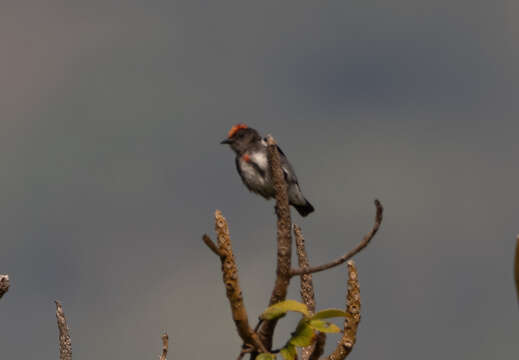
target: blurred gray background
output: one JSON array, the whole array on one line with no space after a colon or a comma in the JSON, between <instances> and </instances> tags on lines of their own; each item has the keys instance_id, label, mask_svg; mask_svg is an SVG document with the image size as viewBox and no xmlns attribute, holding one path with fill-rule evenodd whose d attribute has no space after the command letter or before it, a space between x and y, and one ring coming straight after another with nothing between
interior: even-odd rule
<instances>
[{"instance_id":1,"label":"blurred gray background","mask_svg":"<svg viewBox=\"0 0 519 360\"><path fill-rule=\"evenodd\" d=\"M264 133L272 133L293 162L305 193L317 211L304 220L294 212L294 221L303 227L312 264L322 263L354 246L371 227L374 215L373 198L379 197L387 210L382 229L368 249L357 257L363 303L362 321L352 359L512 359L519 353L519 317L512 277L513 250L519 227L519 144L518 2L514 0L356 1L127 1L95 0L87 1L4 1L0 10L0 167L0 273L10 273L13 287L0 303L0 346L3 358L57 359L58 351L53 299L62 300L71 330L75 359L153 359L159 356L163 329L171 335L171 359L235 359L239 348L216 258L201 242L203 232L213 233L213 211L220 208L229 221L246 302L251 319L266 307L274 278L275 231L274 204L246 191L235 170L232 152L218 143L234 123L244 122ZM318 308L344 307L345 269L341 268L315 275ZM288 317L277 330L276 344L284 343L297 317ZM298 298L298 281L293 281L290 298ZM329 351L338 337L329 337Z\"/></svg>"}]
</instances>

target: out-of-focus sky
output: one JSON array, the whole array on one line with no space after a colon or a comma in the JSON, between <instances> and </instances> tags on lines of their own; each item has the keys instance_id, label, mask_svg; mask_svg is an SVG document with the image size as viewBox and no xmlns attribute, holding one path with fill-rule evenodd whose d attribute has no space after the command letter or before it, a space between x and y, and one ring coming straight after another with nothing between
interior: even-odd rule
<instances>
[{"instance_id":1,"label":"out-of-focus sky","mask_svg":"<svg viewBox=\"0 0 519 360\"><path fill-rule=\"evenodd\" d=\"M172 359L234 359L240 347L222 285L218 260L202 243L201 234L212 233L214 209L221 209L229 221L248 313L253 320L266 306L274 278L275 231L274 204L246 191L235 170L232 152L218 143L234 123L243 122L275 137L293 163L305 194L317 210L304 220L294 213L294 221L303 227L312 264L324 262L352 248L372 225L374 213L373 198L379 197L387 210L382 229L368 249L357 257L363 308L357 344L351 359L511 359L519 353L519 317L512 277L513 248L519 228L519 102L518 2L514 0L356 1L134 1L93 0L89 1L11 1L2 3L0 14L0 204L0 273L9 273L13 287L0 303L0 346L3 358L57 359L57 335L53 299L61 299L69 321L75 359L148 359L159 355L161 331L170 332ZM318 308L343 307L346 275L343 268L315 275ZM289 316L277 330L276 344L284 343L297 318ZM292 282L290 298L298 298L298 281ZM336 338L329 337L327 352L333 348Z\"/></svg>"}]
</instances>

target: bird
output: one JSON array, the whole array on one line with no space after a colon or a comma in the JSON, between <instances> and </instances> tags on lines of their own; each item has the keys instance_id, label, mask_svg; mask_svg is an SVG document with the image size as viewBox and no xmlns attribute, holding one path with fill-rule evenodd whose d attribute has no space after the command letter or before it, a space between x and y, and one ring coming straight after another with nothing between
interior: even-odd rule
<instances>
[{"instance_id":1,"label":"bird","mask_svg":"<svg viewBox=\"0 0 519 360\"><path fill-rule=\"evenodd\" d=\"M249 190L260 195L266 199L275 198L275 192L269 163L267 153L267 143L266 139L260 136L258 131L244 124L238 124L233 126L228 133L228 136L220 143L229 145L236 155L235 161L236 167L242 181ZM296 174L286 156L278 145L277 147L287 187L289 202L297 211L301 216L305 217L314 211L314 207L310 203L304 196L301 190Z\"/></svg>"}]
</instances>

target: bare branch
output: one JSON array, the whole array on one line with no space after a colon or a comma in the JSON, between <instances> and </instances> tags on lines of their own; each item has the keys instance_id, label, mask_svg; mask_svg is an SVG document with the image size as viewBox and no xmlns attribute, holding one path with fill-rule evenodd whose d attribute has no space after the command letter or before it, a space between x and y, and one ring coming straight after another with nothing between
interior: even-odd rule
<instances>
[{"instance_id":1,"label":"bare branch","mask_svg":"<svg viewBox=\"0 0 519 360\"><path fill-rule=\"evenodd\" d=\"M338 344L334 352L325 359L328 360L343 360L349 355L356 341L356 336L357 330L360 320L360 311L361 307L360 296L360 292L358 280L358 274L354 263L351 259L347 264L348 268L348 288L346 302L346 313L349 315L345 318L343 335Z\"/></svg>"},{"instance_id":2,"label":"bare branch","mask_svg":"<svg viewBox=\"0 0 519 360\"><path fill-rule=\"evenodd\" d=\"M270 172L273 180L276 197L277 235L277 264L275 285L268 305L272 305L286 299L287 291L291 276L290 272L291 266L291 220L287 189L287 185L285 181L278 149L275 141L270 134L267 138L268 148L267 147L269 164L271 165ZM271 349L274 330L278 319L266 321L262 326L259 333L261 341L267 349Z\"/></svg>"},{"instance_id":3,"label":"bare branch","mask_svg":"<svg viewBox=\"0 0 519 360\"><path fill-rule=\"evenodd\" d=\"M264 320L263 319L259 319L259 320L254 329L254 332L258 332L258 331Z\"/></svg>"},{"instance_id":4,"label":"bare branch","mask_svg":"<svg viewBox=\"0 0 519 360\"><path fill-rule=\"evenodd\" d=\"M349 252L338 258L326 264L318 266L306 268L292 269L290 273L291 276L301 275L305 274L309 274L329 269L344 263L345 262L350 259L361 251L366 247L377 232L381 224L383 217L383 206L377 198L375 201L376 211L375 222L373 227L369 233L365 235L362 241L353 249Z\"/></svg>"},{"instance_id":5,"label":"bare branch","mask_svg":"<svg viewBox=\"0 0 519 360\"><path fill-rule=\"evenodd\" d=\"M10 285L9 276L7 275L0 275L0 298L2 298L4 294L8 291Z\"/></svg>"},{"instance_id":6,"label":"bare branch","mask_svg":"<svg viewBox=\"0 0 519 360\"><path fill-rule=\"evenodd\" d=\"M317 360L321 357L324 352L324 348L326 343L326 334L321 332L319 332L317 336L316 342L315 342L313 351L310 355L309 359L307 360Z\"/></svg>"},{"instance_id":7,"label":"bare branch","mask_svg":"<svg viewBox=\"0 0 519 360\"><path fill-rule=\"evenodd\" d=\"M519 234L517 237L516 251L515 256L515 283L517 292L518 300L518 304L519 302Z\"/></svg>"},{"instance_id":8,"label":"bare branch","mask_svg":"<svg viewBox=\"0 0 519 360\"><path fill-rule=\"evenodd\" d=\"M301 288L300 293L303 301L307 307L309 311L313 314L315 311L315 297L313 283L311 274L304 274L300 276L301 284ZM301 268L309 268L309 262L305 247L303 234L300 227L294 224L293 229L295 237L297 255L298 257L298 263Z\"/></svg>"},{"instance_id":9,"label":"bare branch","mask_svg":"<svg viewBox=\"0 0 519 360\"><path fill-rule=\"evenodd\" d=\"M167 333L164 333L162 336L162 343L163 341L162 352L160 358L160 360L165 360L167 359L168 347L169 341L169 337Z\"/></svg>"},{"instance_id":10,"label":"bare branch","mask_svg":"<svg viewBox=\"0 0 519 360\"><path fill-rule=\"evenodd\" d=\"M217 235L218 246L212 242L210 238L206 235L202 239L211 250L220 257L222 268L223 279L226 289L226 294L231 306L232 316L236 326L239 335L246 345L251 345L262 352L267 351L260 340L256 332L252 330L249 324L248 317L243 300L242 291L239 284L238 271L234 257L227 222L219 210L215 210L215 228Z\"/></svg>"},{"instance_id":11,"label":"bare branch","mask_svg":"<svg viewBox=\"0 0 519 360\"><path fill-rule=\"evenodd\" d=\"M221 253L219 248L218 247L211 239L207 234L204 234L203 236L203 240L204 242L209 248L211 250L218 256L222 256L222 253Z\"/></svg>"},{"instance_id":12,"label":"bare branch","mask_svg":"<svg viewBox=\"0 0 519 360\"><path fill-rule=\"evenodd\" d=\"M244 347L241 351L237 358L237 360L241 360L246 354L251 353L255 351L255 349L251 347Z\"/></svg>"},{"instance_id":13,"label":"bare branch","mask_svg":"<svg viewBox=\"0 0 519 360\"><path fill-rule=\"evenodd\" d=\"M300 276L300 292L303 302L307 307L312 316L315 311L315 297L313 283L311 274L304 274ZM309 267L309 262L304 242L304 238L300 227L294 224L293 227L296 245L296 250L298 258L298 263L301 268L305 268ZM313 353L317 342L301 349L301 360L309 360ZM322 341L325 336L323 332L317 339Z\"/></svg>"},{"instance_id":14,"label":"bare branch","mask_svg":"<svg viewBox=\"0 0 519 360\"><path fill-rule=\"evenodd\" d=\"M59 340L60 356L60 360L72 360L72 352L71 339L69 334L69 330L63 310L62 306L59 301L55 301L56 307L56 313L57 323L59 331Z\"/></svg>"}]
</instances>

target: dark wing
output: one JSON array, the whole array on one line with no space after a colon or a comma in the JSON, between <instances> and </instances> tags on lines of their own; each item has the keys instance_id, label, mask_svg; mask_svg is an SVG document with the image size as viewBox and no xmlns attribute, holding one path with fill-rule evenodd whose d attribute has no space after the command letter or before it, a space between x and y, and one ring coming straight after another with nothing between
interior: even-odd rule
<instances>
[{"instance_id":1,"label":"dark wing","mask_svg":"<svg viewBox=\"0 0 519 360\"><path fill-rule=\"evenodd\" d=\"M286 157L286 156L282 150L279 146L280 145L276 145L278 150L280 154Z\"/></svg>"},{"instance_id":2,"label":"dark wing","mask_svg":"<svg viewBox=\"0 0 519 360\"><path fill-rule=\"evenodd\" d=\"M293 183L298 184L298 182L297 177L293 168L281 148L277 145L277 148L280 154L282 168L285 176L285 179L288 184Z\"/></svg>"},{"instance_id":3,"label":"dark wing","mask_svg":"<svg viewBox=\"0 0 519 360\"><path fill-rule=\"evenodd\" d=\"M298 183L298 182L295 172L282 149L276 144L277 149L280 154L282 166L283 171L285 176L285 180L288 184L293 183L299 184ZM264 138L265 143L267 142L267 138Z\"/></svg>"}]
</instances>

